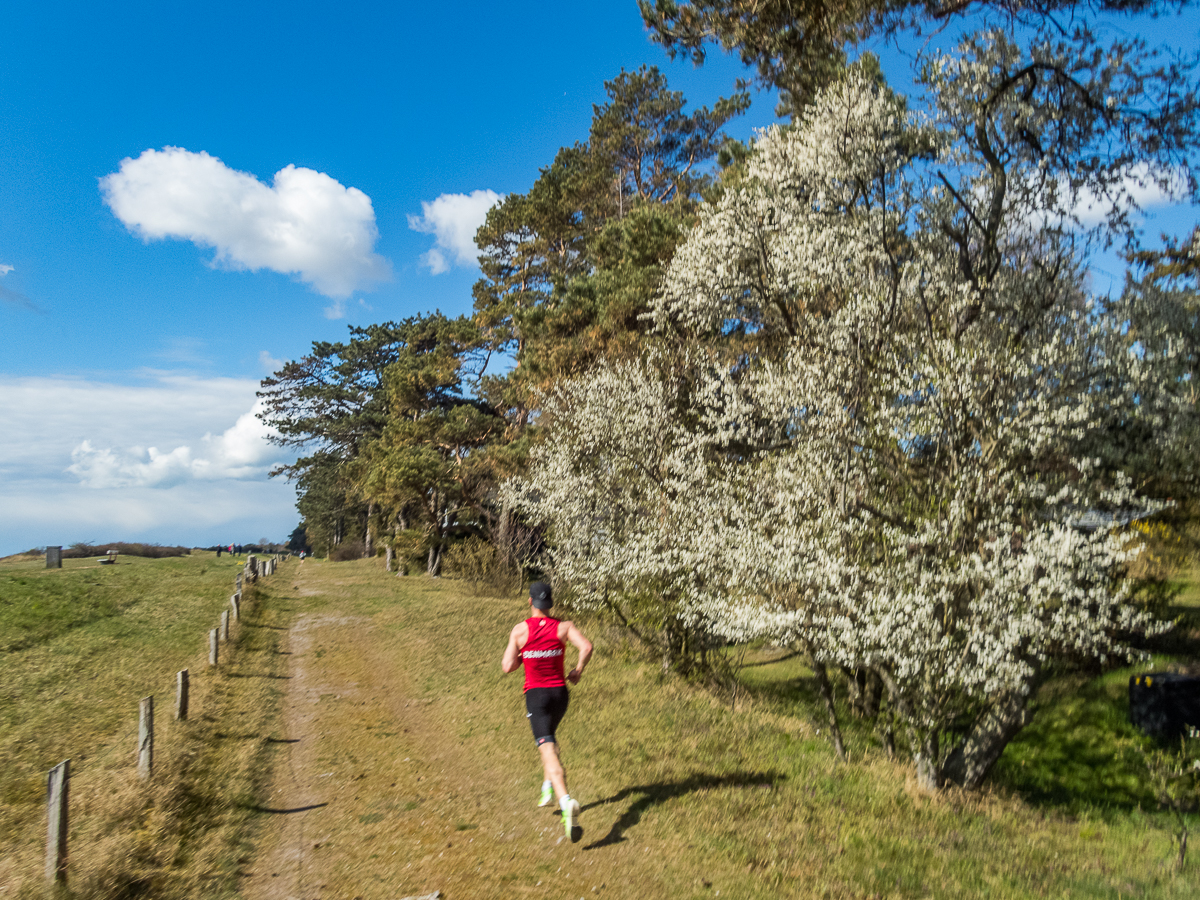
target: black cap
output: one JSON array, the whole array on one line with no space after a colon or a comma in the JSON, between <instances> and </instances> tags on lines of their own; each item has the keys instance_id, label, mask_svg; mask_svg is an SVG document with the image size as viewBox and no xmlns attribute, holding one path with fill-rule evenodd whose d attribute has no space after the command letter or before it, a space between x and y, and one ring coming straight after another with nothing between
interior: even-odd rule
<instances>
[{"instance_id":1,"label":"black cap","mask_svg":"<svg viewBox=\"0 0 1200 900\"><path fill-rule=\"evenodd\" d=\"M530 597L533 602L533 606L540 610L549 610L553 605L551 586L543 582L534 582L530 587Z\"/></svg>"}]
</instances>

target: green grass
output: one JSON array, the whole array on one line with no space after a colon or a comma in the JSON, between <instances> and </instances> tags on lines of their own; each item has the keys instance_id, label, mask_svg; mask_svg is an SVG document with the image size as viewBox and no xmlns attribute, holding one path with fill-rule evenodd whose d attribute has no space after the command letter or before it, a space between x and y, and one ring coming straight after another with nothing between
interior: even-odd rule
<instances>
[{"instance_id":1,"label":"green grass","mask_svg":"<svg viewBox=\"0 0 1200 900\"><path fill-rule=\"evenodd\" d=\"M1126 672L1052 686L1040 696L1034 724L1006 753L994 782L978 795L949 790L932 798L916 790L910 764L888 762L872 728L842 712L852 763L837 762L824 732L822 712L801 659L767 647L750 648L741 662L739 695L661 677L657 660L643 658L617 633L583 619L598 652L559 732L572 793L582 799L586 832L580 845L558 844L554 818L532 808L541 776L520 705L519 676L500 677L498 663L507 629L524 614L521 601L471 597L454 582L388 578L370 562L324 564L309 573L339 587L301 602L307 613L358 617L362 623L337 640L315 640L307 661L325 684L343 680L358 685L360 700L332 702L320 727L323 767L334 780L379 774L380 784L314 824L343 855L327 872L330 891L367 900L442 890L448 896L494 897L599 895L678 898L841 897L1191 897L1200 889L1200 863L1176 873L1168 818L1151 802L1123 705Z\"/></svg>"},{"instance_id":2,"label":"green grass","mask_svg":"<svg viewBox=\"0 0 1200 900\"><path fill-rule=\"evenodd\" d=\"M275 714L285 658L309 673L313 786L328 786L328 806L312 814L311 865L321 865L322 895L382 900L440 889L447 897L586 896L693 898L850 897L1191 897L1200 893L1200 860L1176 873L1169 821L1153 802L1139 754L1146 741L1126 723L1127 670L1054 682L1038 694L1034 722L1008 747L986 791L925 796L915 789L910 765L886 760L872 726L852 718L837 690L851 764L835 760L803 659L762 645L740 657L738 694L662 678L657 660L642 657L619 633L583 619L598 651L560 732L570 785L584 806L582 843L560 843L561 827L534 805L541 776L521 707L519 676L501 677L499 659L509 627L525 613L521 601L474 597L453 581L389 577L375 561L294 564L266 584L241 635L235 664L215 678L203 671L204 635L226 603L238 563L197 556L186 560L130 561L102 582L94 569L38 573L31 564L0 564L0 579L49 584L42 621L22 626L19 616L0 618L19 648L0 654L0 843L14 850L0 864L0 886L17 871L39 871L44 772L66 755L77 760L82 815L79 863L92 896L223 897L236 893L238 869L256 867L255 831L279 823L260 813L270 761L293 779L292 762ZM137 698L160 695L169 782L147 799L121 775L132 769ZM177 729L167 715L175 670L189 664L199 673L197 719ZM280 630L303 615L312 624L295 656L280 656ZM94 606L86 616L53 598L70 595Z\"/></svg>"},{"instance_id":3,"label":"green grass","mask_svg":"<svg viewBox=\"0 0 1200 900\"><path fill-rule=\"evenodd\" d=\"M209 879L233 851L245 822L230 804L229 777L253 793L252 760L263 751L258 743L237 740L228 718L252 723L273 709L268 686L242 683L235 675L248 665L274 666L270 648L273 632L251 626L271 619L266 584L233 634L238 650L223 646L224 665L214 674L206 666L207 634L226 608L241 562L199 552L190 558L150 559L123 557L113 566L97 566L93 560L67 560L61 570L45 570L43 560L0 560L0 801L0 882L19 896L34 896L39 889L45 822L45 772L65 758L71 759L71 886L77 897L189 896L164 888L163 872L173 870L172 884L184 885L201 871ZM138 700L155 696L155 778L147 787L134 779ZM191 718L186 724L173 720L175 675L183 667L191 672ZM210 897L229 892L213 881Z\"/></svg>"},{"instance_id":4,"label":"green grass","mask_svg":"<svg viewBox=\"0 0 1200 900\"><path fill-rule=\"evenodd\" d=\"M1008 747L994 771L993 781L1022 795L1027 801L1076 813L1156 809L1156 802L1142 754L1154 744L1130 723L1128 717L1128 685L1130 674L1167 665L1167 660L1159 659L1154 666L1116 670L1098 678L1068 677L1047 686L1036 699L1034 719Z\"/></svg>"}]
</instances>

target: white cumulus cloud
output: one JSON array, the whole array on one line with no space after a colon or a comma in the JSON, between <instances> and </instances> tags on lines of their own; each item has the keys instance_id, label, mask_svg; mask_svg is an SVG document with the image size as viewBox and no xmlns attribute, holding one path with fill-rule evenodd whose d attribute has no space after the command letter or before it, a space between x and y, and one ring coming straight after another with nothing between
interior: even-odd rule
<instances>
[{"instance_id":1,"label":"white cumulus cloud","mask_svg":"<svg viewBox=\"0 0 1200 900\"><path fill-rule=\"evenodd\" d=\"M504 197L490 189L473 191L469 194L442 194L431 202L422 201L422 216L408 215L408 224L412 230L436 236L435 247L421 257L422 263L430 268L432 274L436 275L448 271L452 265L476 266L479 252L474 240L476 231L484 222L488 210Z\"/></svg>"},{"instance_id":2,"label":"white cumulus cloud","mask_svg":"<svg viewBox=\"0 0 1200 900\"><path fill-rule=\"evenodd\" d=\"M275 174L272 185L264 184L252 175L229 168L217 157L166 146L161 152L149 148L136 158L122 159L119 170L100 179L101 193L115 215L127 228L147 241L171 238L188 240L199 246L216 250L212 264L236 269L269 270L293 275L325 296L342 300L356 290L390 277L390 263L373 250L379 236L371 199L358 188L346 187L326 174L290 164Z\"/></svg>"},{"instance_id":3,"label":"white cumulus cloud","mask_svg":"<svg viewBox=\"0 0 1200 900\"><path fill-rule=\"evenodd\" d=\"M264 477L271 462L279 457L279 449L267 441L272 432L256 417L263 407L260 399L251 410L242 414L232 426L219 435L205 433L194 451L191 445L181 445L167 451L154 447L131 446L118 449L95 446L90 439L79 442L71 451L72 464L65 469L86 486L94 488L168 487L192 480L219 480Z\"/></svg>"},{"instance_id":4,"label":"white cumulus cloud","mask_svg":"<svg viewBox=\"0 0 1200 900\"><path fill-rule=\"evenodd\" d=\"M0 276L5 275L14 270L14 266L5 264L0 264Z\"/></svg>"},{"instance_id":5,"label":"white cumulus cloud","mask_svg":"<svg viewBox=\"0 0 1200 900\"><path fill-rule=\"evenodd\" d=\"M285 536L296 524L295 489L282 478L267 478L272 464L295 458L288 451L266 441L267 430L254 414L259 410L256 379L212 378L149 371L121 375L117 380L101 381L62 377L0 377L0 475L0 555L46 544L67 544L80 540L143 540L190 545L252 541L263 535Z\"/></svg>"},{"instance_id":6,"label":"white cumulus cloud","mask_svg":"<svg viewBox=\"0 0 1200 900\"><path fill-rule=\"evenodd\" d=\"M1131 203L1144 212L1185 200L1187 192L1187 180L1182 172L1157 172L1144 162L1130 167L1122 173L1121 181L1113 186L1109 195L1103 197L1090 189L1082 189L1075 198L1071 212L1085 227L1099 224L1112 214L1115 208L1129 209ZM1062 189L1065 198L1067 190L1064 185Z\"/></svg>"}]
</instances>

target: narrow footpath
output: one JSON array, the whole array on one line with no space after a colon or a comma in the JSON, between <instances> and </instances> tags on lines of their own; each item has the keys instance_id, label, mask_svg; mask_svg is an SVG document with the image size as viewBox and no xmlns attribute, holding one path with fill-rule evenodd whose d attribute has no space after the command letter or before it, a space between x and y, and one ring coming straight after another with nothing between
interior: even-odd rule
<instances>
[{"instance_id":1,"label":"narrow footpath","mask_svg":"<svg viewBox=\"0 0 1200 900\"><path fill-rule=\"evenodd\" d=\"M288 655L288 675L277 732L268 739L274 751L273 778L253 856L242 870L241 892L250 900L397 900L440 892L442 898L632 896L615 888L625 871L639 867L650 849L614 829L630 802L597 801L594 791L582 786L584 839L575 845L565 838L556 813L535 807L541 774L525 720L519 675L501 676L499 660L509 628L525 612L521 601L460 597L453 584L390 576L372 563L290 563L277 588L293 618L280 650ZM572 756L571 714L580 719L587 704L586 685L579 688L562 734L568 774L587 777Z\"/></svg>"}]
</instances>

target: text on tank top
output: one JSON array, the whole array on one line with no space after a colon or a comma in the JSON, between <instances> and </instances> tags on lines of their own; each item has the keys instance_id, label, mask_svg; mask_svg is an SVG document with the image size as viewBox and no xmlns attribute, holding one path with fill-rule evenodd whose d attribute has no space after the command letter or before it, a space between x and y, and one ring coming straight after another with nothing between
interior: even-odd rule
<instances>
[{"instance_id":1,"label":"text on tank top","mask_svg":"<svg viewBox=\"0 0 1200 900\"><path fill-rule=\"evenodd\" d=\"M526 620L528 631L528 639L522 649L522 656L525 672L525 689L565 686L566 682L563 673L565 644L558 639L559 620L548 617L531 617Z\"/></svg>"}]
</instances>

